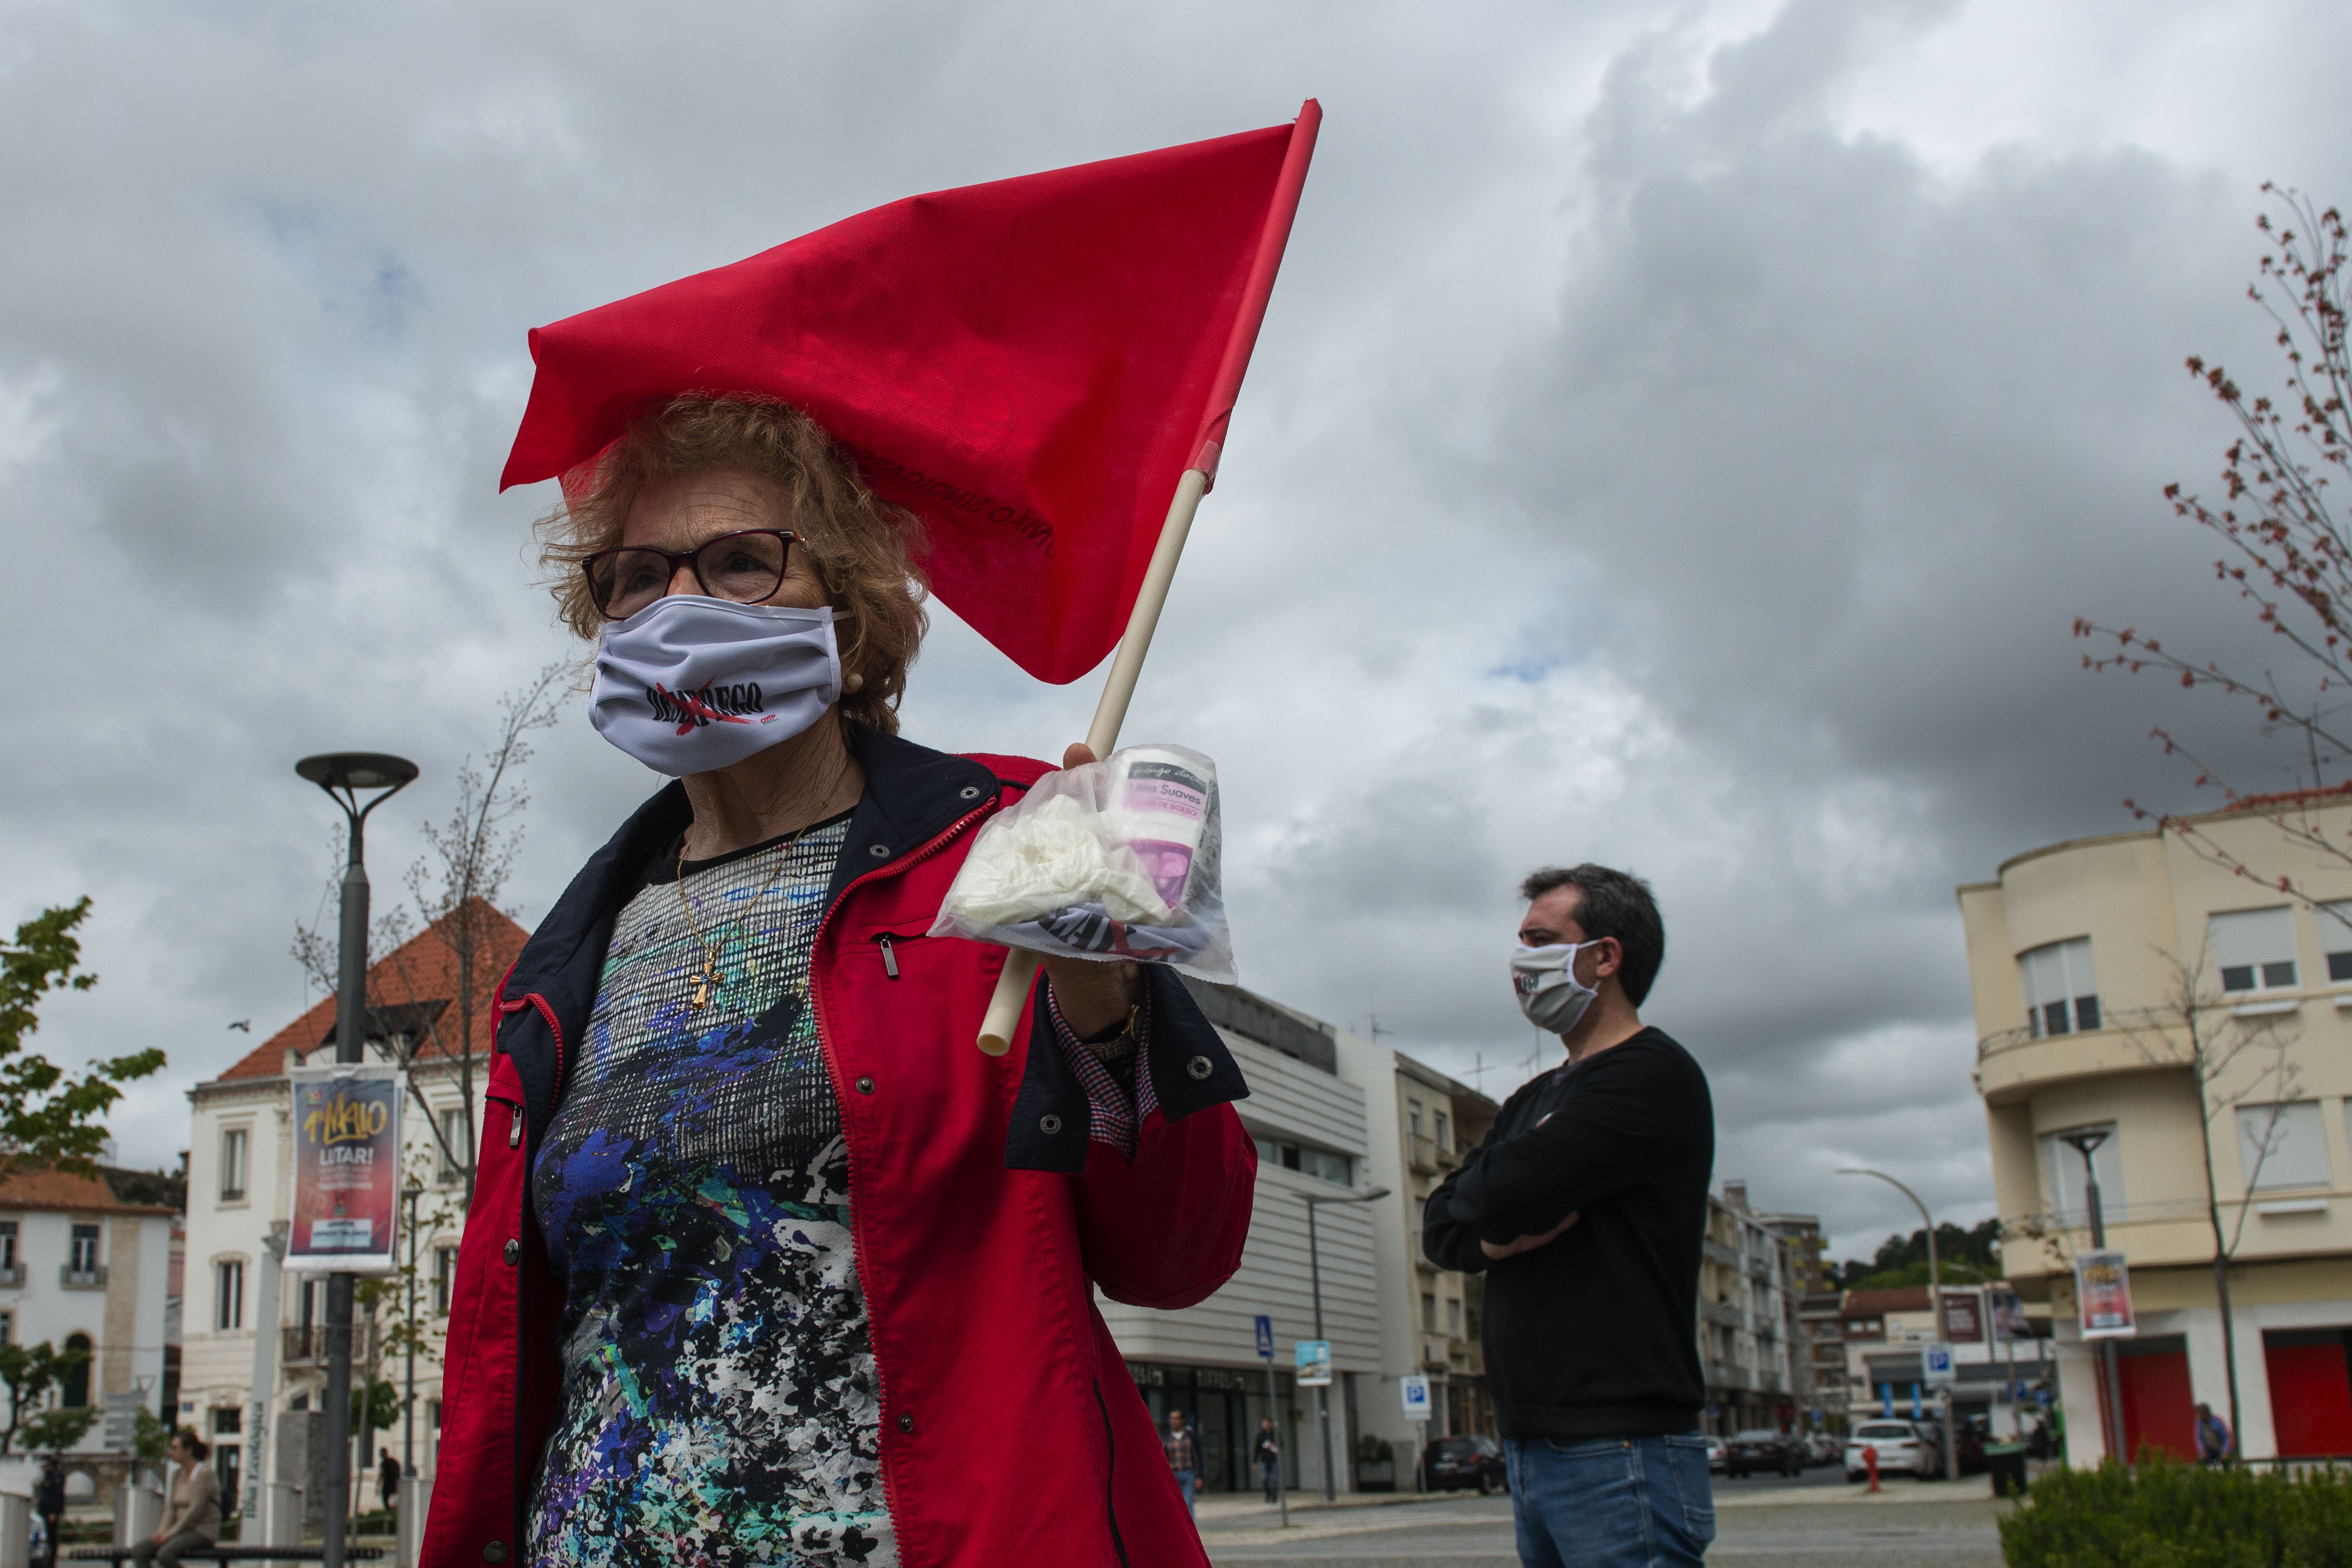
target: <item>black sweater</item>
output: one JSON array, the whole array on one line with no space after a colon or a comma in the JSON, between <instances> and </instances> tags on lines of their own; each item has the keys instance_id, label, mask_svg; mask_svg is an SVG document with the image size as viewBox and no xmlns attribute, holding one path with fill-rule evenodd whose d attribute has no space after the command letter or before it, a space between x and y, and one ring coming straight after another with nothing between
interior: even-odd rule
<instances>
[{"instance_id":1,"label":"black sweater","mask_svg":"<svg viewBox=\"0 0 2352 1568\"><path fill-rule=\"evenodd\" d=\"M1682 1046L1653 1027L1622 1043L1532 1081L1511 1095L1485 1140L1427 1200L1424 1252L1440 1268L1486 1273L1483 1333L1488 1382L1504 1437L1575 1438L1665 1435L1694 1430L1706 1394L1696 1340L1697 1275L1715 1145L1711 1100L1704 1071ZM1573 1210L1582 1218L1549 1245L1491 1264L1479 1245L1548 1231Z\"/></svg>"}]
</instances>

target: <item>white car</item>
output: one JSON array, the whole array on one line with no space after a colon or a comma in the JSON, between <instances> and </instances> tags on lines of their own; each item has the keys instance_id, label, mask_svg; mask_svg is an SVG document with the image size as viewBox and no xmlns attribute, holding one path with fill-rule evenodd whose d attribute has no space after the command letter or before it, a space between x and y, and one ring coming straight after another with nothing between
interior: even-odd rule
<instances>
[{"instance_id":1,"label":"white car","mask_svg":"<svg viewBox=\"0 0 2352 1568\"><path fill-rule=\"evenodd\" d=\"M1876 1448L1878 1469L1882 1476L1908 1471L1920 1480L1931 1480L1941 1473L1941 1456L1934 1441L1909 1420L1874 1419L1861 1423L1849 1434L1844 1449L1844 1466L1848 1481L1862 1481L1867 1477L1864 1448Z\"/></svg>"},{"instance_id":2,"label":"white car","mask_svg":"<svg viewBox=\"0 0 2352 1568\"><path fill-rule=\"evenodd\" d=\"M1723 1438L1710 1434L1706 1438L1706 1451L1710 1473L1723 1473L1727 1463L1727 1447Z\"/></svg>"}]
</instances>

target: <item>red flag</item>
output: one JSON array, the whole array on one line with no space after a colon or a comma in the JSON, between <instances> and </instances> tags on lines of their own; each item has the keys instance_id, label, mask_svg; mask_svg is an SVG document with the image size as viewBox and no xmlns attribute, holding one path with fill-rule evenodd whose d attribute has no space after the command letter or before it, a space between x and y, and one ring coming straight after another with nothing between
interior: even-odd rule
<instances>
[{"instance_id":1,"label":"red flag","mask_svg":"<svg viewBox=\"0 0 2352 1568\"><path fill-rule=\"evenodd\" d=\"M1119 640L1181 473L1197 465L1212 476L1290 226L1321 113L1310 99L1295 124L908 199L859 214L730 266L691 277L532 331L535 383L500 487L558 476L595 457L650 403L686 392L766 393L802 408L854 453L877 493L918 513L933 534L930 570L939 597L1034 677L1064 684L1092 669Z\"/></svg>"}]
</instances>

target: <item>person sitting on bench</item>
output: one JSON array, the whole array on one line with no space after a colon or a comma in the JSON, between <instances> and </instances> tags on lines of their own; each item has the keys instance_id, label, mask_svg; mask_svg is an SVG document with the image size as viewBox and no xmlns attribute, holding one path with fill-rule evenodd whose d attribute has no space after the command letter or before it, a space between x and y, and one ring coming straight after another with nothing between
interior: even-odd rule
<instances>
[{"instance_id":1,"label":"person sitting on bench","mask_svg":"<svg viewBox=\"0 0 2352 1568\"><path fill-rule=\"evenodd\" d=\"M148 1540L133 1545L131 1557L142 1568L152 1563L177 1568L184 1553L215 1543L221 1526L218 1479L206 1461L209 1446L192 1430L184 1427L174 1436L169 1452L177 1470L170 1490L170 1505L158 1531Z\"/></svg>"}]
</instances>

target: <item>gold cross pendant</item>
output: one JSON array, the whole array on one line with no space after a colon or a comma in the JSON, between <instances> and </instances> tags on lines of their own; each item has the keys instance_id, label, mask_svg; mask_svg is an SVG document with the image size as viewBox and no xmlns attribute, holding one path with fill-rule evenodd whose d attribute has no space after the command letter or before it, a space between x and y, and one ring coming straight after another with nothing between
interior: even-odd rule
<instances>
[{"instance_id":1,"label":"gold cross pendant","mask_svg":"<svg viewBox=\"0 0 2352 1568\"><path fill-rule=\"evenodd\" d=\"M708 1003L710 983L715 968L715 960L707 962L705 970L699 979L690 1004L691 1008L698 1010Z\"/></svg>"}]
</instances>

